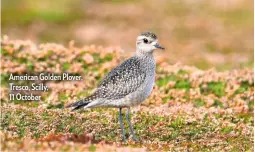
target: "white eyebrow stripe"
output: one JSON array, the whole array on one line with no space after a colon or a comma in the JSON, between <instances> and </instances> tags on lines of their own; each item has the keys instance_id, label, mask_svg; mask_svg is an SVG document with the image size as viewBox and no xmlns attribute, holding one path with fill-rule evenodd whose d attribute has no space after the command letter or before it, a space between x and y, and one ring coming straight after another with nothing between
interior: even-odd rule
<instances>
[{"instance_id":1,"label":"white eyebrow stripe","mask_svg":"<svg viewBox=\"0 0 255 152\"><path fill-rule=\"evenodd\" d=\"M157 41L157 38L156 40L150 37L142 36L138 36L137 39L137 41L140 41L146 38L146 40L147 38L149 42Z\"/></svg>"},{"instance_id":2,"label":"white eyebrow stripe","mask_svg":"<svg viewBox=\"0 0 255 152\"><path fill-rule=\"evenodd\" d=\"M138 35L137 40L141 40L145 38L149 38L145 36L139 36Z\"/></svg>"}]
</instances>

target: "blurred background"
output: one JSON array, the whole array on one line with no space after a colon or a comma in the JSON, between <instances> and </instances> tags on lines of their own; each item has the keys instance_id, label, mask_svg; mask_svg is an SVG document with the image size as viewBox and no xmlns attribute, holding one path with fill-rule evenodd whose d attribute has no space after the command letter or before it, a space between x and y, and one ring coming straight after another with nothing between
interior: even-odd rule
<instances>
[{"instance_id":1,"label":"blurred background","mask_svg":"<svg viewBox=\"0 0 255 152\"><path fill-rule=\"evenodd\" d=\"M156 1L152 0L54 0L2 0L2 35L7 35L12 39L20 39L24 40L29 39L38 44L48 42L60 43L67 46L70 40L74 40L76 45L80 46L93 44L105 46L121 46L126 52L131 52L135 51L135 39L140 32L149 30L154 32L158 35L160 43L167 48L165 52L158 52L157 55L163 56L172 64L178 62L203 69L215 67L219 70L227 70L235 68L253 67L254 60L253 59L253 32L254 28L253 23L253 0L160 0Z\"/></svg>"}]
</instances>

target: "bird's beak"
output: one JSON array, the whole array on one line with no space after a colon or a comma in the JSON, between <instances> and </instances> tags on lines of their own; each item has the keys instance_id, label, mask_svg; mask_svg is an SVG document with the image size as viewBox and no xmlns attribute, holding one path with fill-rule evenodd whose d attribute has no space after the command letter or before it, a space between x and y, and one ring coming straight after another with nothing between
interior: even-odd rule
<instances>
[{"instance_id":1,"label":"bird's beak","mask_svg":"<svg viewBox=\"0 0 255 152\"><path fill-rule=\"evenodd\" d=\"M156 49L157 48L162 50L166 49L165 48L161 46L157 43L154 45Z\"/></svg>"}]
</instances>

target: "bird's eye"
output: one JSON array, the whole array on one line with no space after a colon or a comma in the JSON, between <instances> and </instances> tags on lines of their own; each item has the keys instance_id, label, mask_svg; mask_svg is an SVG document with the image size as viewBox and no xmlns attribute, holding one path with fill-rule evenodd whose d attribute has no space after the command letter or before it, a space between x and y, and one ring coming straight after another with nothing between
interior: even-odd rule
<instances>
[{"instance_id":1,"label":"bird's eye","mask_svg":"<svg viewBox=\"0 0 255 152\"><path fill-rule=\"evenodd\" d=\"M143 39L144 43L148 43L148 41L145 37L145 39Z\"/></svg>"}]
</instances>

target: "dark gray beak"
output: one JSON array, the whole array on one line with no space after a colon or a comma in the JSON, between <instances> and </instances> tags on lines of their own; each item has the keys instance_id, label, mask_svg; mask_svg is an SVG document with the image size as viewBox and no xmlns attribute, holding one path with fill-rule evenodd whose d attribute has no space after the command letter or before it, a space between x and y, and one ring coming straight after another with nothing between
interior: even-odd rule
<instances>
[{"instance_id":1,"label":"dark gray beak","mask_svg":"<svg viewBox=\"0 0 255 152\"><path fill-rule=\"evenodd\" d=\"M157 42L154 46L159 49L160 49L164 50L165 48L161 46L160 46Z\"/></svg>"}]
</instances>

